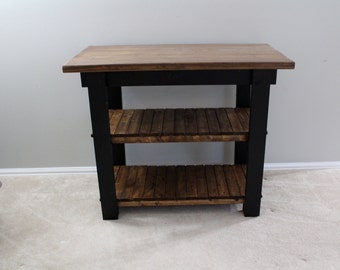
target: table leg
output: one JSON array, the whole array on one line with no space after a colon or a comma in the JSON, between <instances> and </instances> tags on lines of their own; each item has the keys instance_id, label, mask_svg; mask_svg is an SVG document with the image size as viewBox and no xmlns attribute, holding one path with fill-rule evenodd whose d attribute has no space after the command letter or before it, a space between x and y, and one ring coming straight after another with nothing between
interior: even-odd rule
<instances>
[{"instance_id":1,"label":"table leg","mask_svg":"<svg viewBox=\"0 0 340 270\"><path fill-rule=\"evenodd\" d=\"M236 94L236 107L239 108L249 108L250 106L250 85L237 85ZM234 161L235 164L245 164L247 163L248 143L249 142L235 142Z\"/></svg>"},{"instance_id":2,"label":"table leg","mask_svg":"<svg viewBox=\"0 0 340 270\"><path fill-rule=\"evenodd\" d=\"M99 187L101 206L103 219L118 219L118 215L119 211L116 197L114 173L113 168L113 160L112 145L110 136L110 132L108 112L108 92L105 83L105 73L87 73L86 77L89 95L90 108L95 152Z\"/></svg>"},{"instance_id":3,"label":"table leg","mask_svg":"<svg viewBox=\"0 0 340 270\"><path fill-rule=\"evenodd\" d=\"M108 90L108 108L111 109L121 109L123 108L122 101L122 88L119 86L115 87L109 87ZM112 149L114 161L113 159L113 165L126 165L125 146L125 144L112 144Z\"/></svg>"},{"instance_id":4,"label":"table leg","mask_svg":"<svg viewBox=\"0 0 340 270\"><path fill-rule=\"evenodd\" d=\"M268 71L259 70L253 72L253 81L251 93L251 103L249 135L248 146L247 171L245 202L243 206L244 215L254 217L259 216L260 212L263 172L267 126L268 108L269 100L270 84L268 83L267 76L271 75L266 73Z\"/></svg>"}]
</instances>

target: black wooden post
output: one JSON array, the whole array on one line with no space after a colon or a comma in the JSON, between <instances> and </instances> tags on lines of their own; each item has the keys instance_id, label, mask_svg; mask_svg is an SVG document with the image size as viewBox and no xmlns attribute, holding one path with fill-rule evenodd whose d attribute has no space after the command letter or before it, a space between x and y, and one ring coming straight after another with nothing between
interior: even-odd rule
<instances>
[{"instance_id":1,"label":"black wooden post","mask_svg":"<svg viewBox=\"0 0 340 270\"><path fill-rule=\"evenodd\" d=\"M241 108L249 108L250 106L250 85L237 85L236 92L236 107ZM235 164L245 164L247 163L248 143L249 142L235 142L234 161Z\"/></svg>"},{"instance_id":2,"label":"black wooden post","mask_svg":"<svg viewBox=\"0 0 340 270\"><path fill-rule=\"evenodd\" d=\"M111 109L121 109L123 108L122 101L122 90L120 86L117 86L113 87L109 87L108 90L108 108ZM125 146L124 144L112 144L113 160L113 165L126 165Z\"/></svg>"},{"instance_id":3,"label":"black wooden post","mask_svg":"<svg viewBox=\"0 0 340 270\"><path fill-rule=\"evenodd\" d=\"M249 133L247 167L247 174L245 196L245 202L243 206L244 215L252 217L259 216L261 203L262 191L263 169L264 163L267 126L268 109L270 86L269 79L274 71L256 70L253 73L251 96L251 104Z\"/></svg>"},{"instance_id":4,"label":"black wooden post","mask_svg":"<svg viewBox=\"0 0 340 270\"><path fill-rule=\"evenodd\" d=\"M105 73L87 73L82 75L83 79L86 79L86 83L88 88L90 105L92 127L96 160L100 197L103 219L118 219L118 215L119 211L116 196L115 183L113 167L113 158L112 145L110 136L110 132L108 112L109 105L108 98L108 90L105 83Z\"/></svg>"},{"instance_id":5,"label":"black wooden post","mask_svg":"<svg viewBox=\"0 0 340 270\"><path fill-rule=\"evenodd\" d=\"M244 108L250 106L250 85L237 85L236 92L236 107Z\"/></svg>"}]
</instances>

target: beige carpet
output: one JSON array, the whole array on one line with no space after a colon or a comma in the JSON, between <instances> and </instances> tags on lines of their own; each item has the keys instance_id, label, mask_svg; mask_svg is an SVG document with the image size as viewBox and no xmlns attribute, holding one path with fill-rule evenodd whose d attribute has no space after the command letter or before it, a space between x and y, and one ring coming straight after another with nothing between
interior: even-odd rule
<instances>
[{"instance_id":1,"label":"beige carpet","mask_svg":"<svg viewBox=\"0 0 340 270\"><path fill-rule=\"evenodd\" d=\"M312 171L274 171L265 173L261 216L257 218L244 218L239 206L167 207L157 208L137 208L121 209L119 221L102 221L101 217L96 178L94 174L15 176L0 177L3 185L0 191L0 268L5 270L16 269L142 269L148 270L157 269L242 269L315 269L319 270L340 269L340 170L316 170Z\"/></svg>"}]
</instances>

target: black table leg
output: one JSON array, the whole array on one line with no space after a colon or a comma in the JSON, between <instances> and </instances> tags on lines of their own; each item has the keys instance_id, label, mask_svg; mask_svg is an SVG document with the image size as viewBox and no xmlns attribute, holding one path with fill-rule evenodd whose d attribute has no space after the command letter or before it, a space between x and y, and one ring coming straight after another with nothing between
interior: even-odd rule
<instances>
[{"instance_id":1,"label":"black table leg","mask_svg":"<svg viewBox=\"0 0 340 270\"><path fill-rule=\"evenodd\" d=\"M250 85L237 85L236 94L236 107L241 108L249 108L250 106ZM249 142L235 142L234 161L235 164L245 164L247 163L248 143Z\"/></svg>"},{"instance_id":2,"label":"black table leg","mask_svg":"<svg viewBox=\"0 0 340 270\"><path fill-rule=\"evenodd\" d=\"M87 73L86 78L89 94L90 107L95 151L99 188L103 219L118 219L118 215L119 211L116 196L115 183L113 167L113 159L112 145L110 136L110 132L108 112L108 90L105 84L105 73Z\"/></svg>"},{"instance_id":3,"label":"black table leg","mask_svg":"<svg viewBox=\"0 0 340 270\"><path fill-rule=\"evenodd\" d=\"M122 88L118 86L116 87L109 87L108 90L108 105L109 109L121 109L123 108L122 99ZM126 165L125 146L124 144L112 144L113 160L113 165Z\"/></svg>"},{"instance_id":4,"label":"black table leg","mask_svg":"<svg viewBox=\"0 0 340 270\"><path fill-rule=\"evenodd\" d=\"M272 71L259 70L253 72L253 81L251 93L251 105L249 135L248 146L247 173L245 201L243 207L244 215L252 217L259 216L260 212L263 172L267 126L268 109L269 99L270 85L267 79L272 73Z\"/></svg>"}]
</instances>

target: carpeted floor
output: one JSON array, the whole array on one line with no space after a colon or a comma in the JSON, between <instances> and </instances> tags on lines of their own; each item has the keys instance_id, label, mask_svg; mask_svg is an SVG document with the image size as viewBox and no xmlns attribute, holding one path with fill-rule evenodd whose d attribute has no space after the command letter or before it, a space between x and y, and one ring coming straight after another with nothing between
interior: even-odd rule
<instances>
[{"instance_id":1,"label":"carpeted floor","mask_svg":"<svg viewBox=\"0 0 340 270\"><path fill-rule=\"evenodd\" d=\"M116 221L103 221L101 217L96 176L92 174L9 176L0 177L3 184L0 190L0 269L45 269L141 269L145 270L160 269L238 269L297 269L320 270L340 269L340 169L339 170L266 171L264 180L261 216L256 218L245 218L237 205L229 206L162 207L156 208L126 208L120 210L120 219Z\"/></svg>"}]
</instances>

